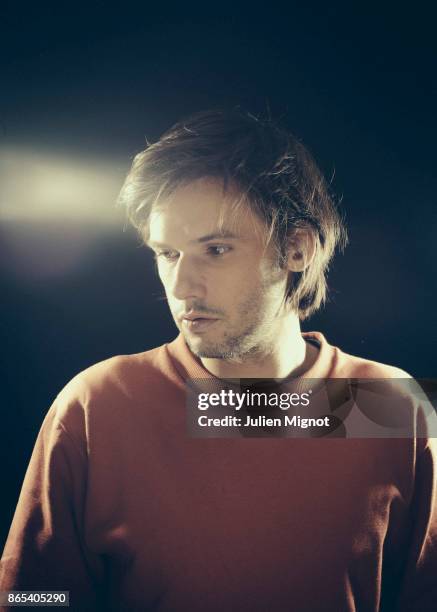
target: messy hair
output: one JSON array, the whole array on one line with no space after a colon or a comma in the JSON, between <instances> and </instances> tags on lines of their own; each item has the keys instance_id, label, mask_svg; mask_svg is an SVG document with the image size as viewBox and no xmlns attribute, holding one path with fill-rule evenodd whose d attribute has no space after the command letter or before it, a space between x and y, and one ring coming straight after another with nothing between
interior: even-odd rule
<instances>
[{"instance_id":1,"label":"messy hair","mask_svg":"<svg viewBox=\"0 0 437 612\"><path fill-rule=\"evenodd\" d=\"M327 295L326 277L329 264L337 247L343 249L347 242L347 233L333 197L323 176L309 152L290 132L278 126L270 119L260 119L237 108L229 111L215 110L197 113L177 123L135 157L130 171L122 188L118 201L126 210L128 218L143 239L147 242L149 217L153 207L169 196L179 187L201 178L212 178L221 180L225 193L232 184L241 196L234 203L234 211L246 204L264 223L266 244L273 244L279 265L285 268L290 243L297 229L305 229L313 234L315 243L315 256L303 272L289 272L284 300L299 316L301 320L308 318L325 302Z\"/></svg>"}]
</instances>

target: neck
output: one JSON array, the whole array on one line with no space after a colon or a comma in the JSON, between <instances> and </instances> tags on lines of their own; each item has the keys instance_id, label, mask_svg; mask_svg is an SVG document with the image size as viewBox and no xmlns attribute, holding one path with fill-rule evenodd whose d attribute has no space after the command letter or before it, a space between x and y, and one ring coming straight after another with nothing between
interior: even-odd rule
<instances>
[{"instance_id":1,"label":"neck","mask_svg":"<svg viewBox=\"0 0 437 612\"><path fill-rule=\"evenodd\" d=\"M274 332L274 336L269 345L262 348L253 355L249 354L244 356L240 359L230 360L206 358L201 358L202 364L210 373L219 378L266 378L279 379L291 376L299 376L308 370L317 357L318 351L314 346L305 342L302 336L298 317L291 313L279 320Z\"/></svg>"}]
</instances>

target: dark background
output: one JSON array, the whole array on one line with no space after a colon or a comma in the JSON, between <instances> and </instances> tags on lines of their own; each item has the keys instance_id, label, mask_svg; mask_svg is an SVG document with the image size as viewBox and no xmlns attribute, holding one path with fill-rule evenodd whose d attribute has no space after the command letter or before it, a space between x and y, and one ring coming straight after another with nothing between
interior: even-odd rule
<instances>
[{"instance_id":1,"label":"dark background","mask_svg":"<svg viewBox=\"0 0 437 612\"><path fill-rule=\"evenodd\" d=\"M309 146L342 201L350 233L350 247L335 261L330 277L331 297L324 310L302 325L305 330L321 330L330 342L351 353L398 366L419 377L436 377L435 351L437 336L435 321L436 279L435 237L437 232L436 191L436 46L434 14L416 5L357 6L326 3L303 8L301 3L288 3L286 9L267 5L236 12L217 6L210 15L165 4L160 12L143 4L95 2L85 4L4 4L1 17L0 148L0 261L2 388L1 397L2 456L0 548L6 534L40 421L57 393L72 376L90 364L116 354L144 351L176 336L149 256L131 231L123 231L123 218L114 215L114 202L133 155L183 115L211 107L241 105L255 114L268 109Z\"/></svg>"}]
</instances>

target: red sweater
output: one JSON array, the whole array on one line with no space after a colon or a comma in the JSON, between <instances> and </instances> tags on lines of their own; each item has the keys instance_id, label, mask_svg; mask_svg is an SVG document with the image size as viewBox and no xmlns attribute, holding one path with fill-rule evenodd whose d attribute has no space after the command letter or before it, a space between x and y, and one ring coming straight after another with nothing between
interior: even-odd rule
<instances>
[{"instance_id":1,"label":"red sweater","mask_svg":"<svg viewBox=\"0 0 437 612\"><path fill-rule=\"evenodd\" d=\"M70 610L90 610L169 611L221 611L371 612L379 610L437 611L437 568L436 451L428 438L387 439L191 438L186 433L184 379L211 376L193 356L181 336L171 343L141 354L115 357L95 365L76 376L56 398L42 425L26 476L1 563L0 590L70 590ZM406 376L401 370L348 355L328 344L322 335L313 331L303 336L320 344L319 357L304 378L393 378Z\"/></svg>"}]
</instances>

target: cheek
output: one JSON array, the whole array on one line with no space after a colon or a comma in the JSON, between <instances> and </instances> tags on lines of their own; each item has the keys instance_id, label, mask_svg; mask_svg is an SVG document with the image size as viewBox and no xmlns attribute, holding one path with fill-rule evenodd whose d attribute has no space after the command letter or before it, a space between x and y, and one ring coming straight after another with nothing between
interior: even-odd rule
<instances>
[{"instance_id":1,"label":"cheek","mask_svg":"<svg viewBox=\"0 0 437 612\"><path fill-rule=\"evenodd\" d=\"M247 294L252 292L255 288L259 286L259 277L253 271L247 270L242 271L242 270L235 271L231 269L225 274L221 275L220 279L214 279L217 281L210 284L210 289L217 297L223 301L235 303L241 301Z\"/></svg>"},{"instance_id":2,"label":"cheek","mask_svg":"<svg viewBox=\"0 0 437 612\"><path fill-rule=\"evenodd\" d=\"M168 291L171 287L172 282L172 278L171 271L167 269L162 265L157 267L158 276L165 290Z\"/></svg>"},{"instance_id":3,"label":"cheek","mask_svg":"<svg viewBox=\"0 0 437 612\"><path fill-rule=\"evenodd\" d=\"M247 271L244 275L230 278L226 293L222 293L223 297L235 305L245 305L244 308L250 303L260 308L264 300L265 294L265 289L260 274L252 269L251 271Z\"/></svg>"}]
</instances>

